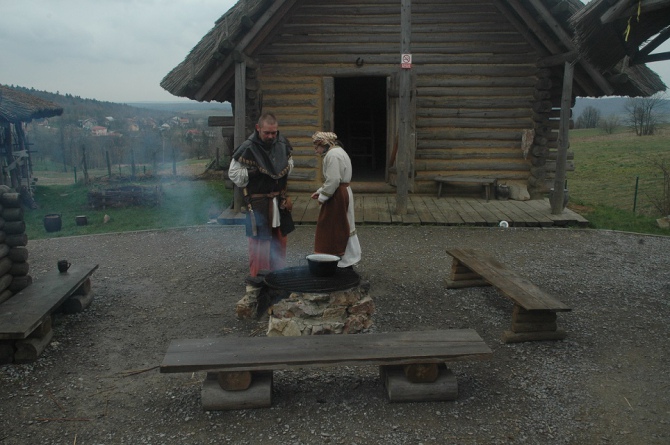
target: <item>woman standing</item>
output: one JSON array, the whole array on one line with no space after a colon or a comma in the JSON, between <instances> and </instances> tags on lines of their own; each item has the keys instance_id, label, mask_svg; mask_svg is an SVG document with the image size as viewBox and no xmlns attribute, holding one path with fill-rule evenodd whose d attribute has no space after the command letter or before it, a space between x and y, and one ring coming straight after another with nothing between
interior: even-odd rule
<instances>
[{"instance_id":1,"label":"woman standing","mask_svg":"<svg viewBox=\"0 0 670 445\"><path fill-rule=\"evenodd\" d=\"M320 253L336 255L342 257L337 266L343 268L350 267L359 262L361 258L361 250L355 226L353 193L349 185L352 177L352 169L351 160L337 139L337 134L330 132L316 132L312 137L316 154L323 156L323 169L324 183L311 197L318 200L321 207L317 222L315 238L315 253Z\"/></svg>"}]
</instances>

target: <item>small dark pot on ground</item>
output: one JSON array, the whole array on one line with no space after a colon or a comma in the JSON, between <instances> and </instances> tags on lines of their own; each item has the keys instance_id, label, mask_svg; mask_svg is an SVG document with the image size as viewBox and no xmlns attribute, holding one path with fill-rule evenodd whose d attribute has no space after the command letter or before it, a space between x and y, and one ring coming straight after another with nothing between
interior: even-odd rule
<instances>
[{"instance_id":1,"label":"small dark pot on ground","mask_svg":"<svg viewBox=\"0 0 670 445\"><path fill-rule=\"evenodd\" d=\"M44 218L44 226L47 232L53 232L60 231L62 226L62 220L60 214L47 214Z\"/></svg>"}]
</instances>

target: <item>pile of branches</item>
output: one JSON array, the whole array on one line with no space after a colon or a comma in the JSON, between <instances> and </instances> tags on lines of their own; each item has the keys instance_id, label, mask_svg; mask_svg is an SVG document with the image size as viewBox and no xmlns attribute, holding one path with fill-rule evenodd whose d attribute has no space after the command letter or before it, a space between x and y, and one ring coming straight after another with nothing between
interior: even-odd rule
<instances>
[{"instance_id":1,"label":"pile of branches","mask_svg":"<svg viewBox=\"0 0 670 445\"><path fill-rule=\"evenodd\" d=\"M162 191L160 186L149 186L145 187L139 186L125 186L123 187L97 190L88 192L88 202L92 209L105 209L109 207L114 208L133 206L144 206L151 207L160 205Z\"/></svg>"}]
</instances>

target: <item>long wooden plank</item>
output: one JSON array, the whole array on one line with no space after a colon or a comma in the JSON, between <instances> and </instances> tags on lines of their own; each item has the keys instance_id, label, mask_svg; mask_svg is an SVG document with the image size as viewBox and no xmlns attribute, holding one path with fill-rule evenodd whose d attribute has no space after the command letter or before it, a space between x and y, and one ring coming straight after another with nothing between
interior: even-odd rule
<instances>
[{"instance_id":1,"label":"long wooden plank","mask_svg":"<svg viewBox=\"0 0 670 445\"><path fill-rule=\"evenodd\" d=\"M530 201L513 201L514 205L515 204L525 212L532 216L538 222L541 227L548 227L554 225L554 221L545 213L538 210L532 204L531 206Z\"/></svg>"},{"instance_id":2,"label":"long wooden plank","mask_svg":"<svg viewBox=\"0 0 670 445\"><path fill-rule=\"evenodd\" d=\"M491 210L493 207L490 205L491 201L486 202L473 198L457 198L458 202L466 203L476 211L485 221L487 226L496 226L500 220Z\"/></svg>"},{"instance_id":3,"label":"long wooden plank","mask_svg":"<svg viewBox=\"0 0 670 445\"><path fill-rule=\"evenodd\" d=\"M431 363L448 361L481 360L491 359L492 351L473 329L449 329L441 330L364 334L285 337L223 337L219 338L174 340L170 344L160 368L161 373L191 372L209 370L229 371L234 370L271 370L339 365L396 365L416 363Z\"/></svg>"},{"instance_id":4,"label":"long wooden plank","mask_svg":"<svg viewBox=\"0 0 670 445\"><path fill-rule=\"evenodd\" d=\"M421 221L418 215L415 207L411 199L408 199L407 204L407 210L406 214L402 215L401 216L403 224L421 224ZM392 209L395 211L395 201Z\"/></svg>"},{"instance_id":5,"label":"long wooden plank","mask_svg":"<svg viewBox=\"0 0 670 445\"><path fill-rule=\"evenodd\" d=\"M528 225L529 216L526 213L519 210L516 205L510 203L510 199L505 201L500 201L497 205L503 206L506 214L509 215L514 222L514 227L524 227ZM535 223L531 223L531 225Z\"/></svg>"},{"instance_id":6,"label":"long wooden plank","mask_svg":"<svg viewBox=\"0 0 670 445\"><path fill-rule=\"evenodd\" d=\"M447 249L447 253L459 261L471 270L477 273L485 280L497 288L506 296L519 304L525 309L530 311L535 310L568 311L572 309L537 286L485 253L474 249L467 249L456 248Z\"/></svg>"},{"instance_id":7,"label":"long wooden plank","mask_svg":"<svg viewBox=\"0 0 670 445\"><path fill-rule=\"evenodd\" d=\"M376 206L378 210L379 222L385 224L391 224L391 214L387 197L385 196L376 196Z\"/></svg>"},{"instance_id":8,"label":"long wooden plank","mask_svg":"<svg viewBox=\"0 0 670 445\"><path fill-rule=\"evenodd\" d=\"M379 223L376 201L375 197L371 195L363 196L364 202L364 217L365 223Z\"/></svg>"},{"instance_id":9,"label":"long wooden plank","mask_svg":"<svg viewBox=\"0 0 670 445\"><path fill-rule=\"evenodd\" d=\"M451 200L448 198L431 198L437 207L444 216L446 220L448 225L458 225L465 224L465 221L458 210L454 208L451 204Z\"/></svg>"},{"instance_id":10,"label":"long wooden plank","mask_svg":"<svg viewBox=\"0 0 670 445\"><path fill-rule=\"evenodd\" d=\"M424 200L428 206L434 213L437 212L441 215L447 225L460 225L464 224L464 220L456 210L451 206L448 198L439 199L434 197L424 196Z\"/></svg>"},{"instance_id":11,"label":"long wooden plank","mask_svg":"<svg viewBox=\"0 0 670 445\"><path fill-rule=\"evenodd\" d=\"M363 224L365 220L364 219L364 200L362 194L361 196L354 194L354 201L355 223L358 224Z\"/></svg>"},{"instance_id":12,"label":"long wooden plank","mask_svg":"<svg viewBox=\"0 0 670 445\"><path fill-rule=\"evenodd\" d=\"M527 210L529 210L528 206L521 205L521 201L512 200L508 200L507 203L509 205L513 208L520 214L524 217L526 226L533 227L538 227L541 225L539 220Z\"/></svg>"},{"instance_id":13,"label":"long wooden plank","mask_svg":"<svg viewBox=\"0 0 670 445\"><path fill-rule=\"evenodd\" d=\"M451 202L451 206L456 210L463 219L465 223L469 225L484 226L486 225L486 221L470 206L464 202L460 202L457 198L452 198Z\"/></svg>"},{"instance_id":14,"label":"long wooden plank","mask_svg":"<svg viewBox=\"0 0 670 445\"><path fill-rule=\"evenodd\" d=\"M25 339L48 316L79 288L93 273L99 265L73 264L65 274L57 271L55 265L53 269L37 279L30 285L0 305L0 339Z\"/></svg>"},{"instance_id":15,"label":"long wooden plank","mask_svg":"<svg viewBox=\"0 0 670 445\"><path fill-rule=\"evenodd\" d=\"M494 199L489 202L496 215L499 219L499 221L507 221L510 226L515 226L515 218L512 212L510 212L508 207L504 205L504 201L501 201Z\"/></svg>"},{"instance_id":16,"label":"long wooden plank","mask_svg":"<svg viewBox=\"0 0 670 445\"><path fill-rule=\"evenodd\" d=\"M422 197L418 196L413 196L409 198L416 211L416 213L420 220L421 224L435 224L436 220L435 218L428 208Z\"/></svg>"}]
</instances>

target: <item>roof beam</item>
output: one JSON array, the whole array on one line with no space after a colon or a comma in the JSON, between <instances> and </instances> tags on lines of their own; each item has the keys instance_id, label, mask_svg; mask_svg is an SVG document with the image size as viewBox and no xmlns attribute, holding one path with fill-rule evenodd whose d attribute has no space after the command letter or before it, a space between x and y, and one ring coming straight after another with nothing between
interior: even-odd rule
<instances>
[{"instance_id":1,"label":"roof beam","mask_svg":"<svg viewBox=\"0 0 670 445\"><path fill-rule=\"evenodd\" d=\"M637 15L638 6L638 2L629 0L619 0L617 3L602 14L600 20L603 25L610 23L619 19ZM668 4L667 0L640 0L641 4L641 11L645 13L667 8Z\"/></svg>"},{"instance_id":2,"label":"roof beam","mask_svg":"<svg viewBox=\"0 0 670 445\"><path fill-rule=\"evenodd\" d=\"M631 64L639 64L654 61L668 60L668 52L658 53L653 55L649 54L656 49L670 37L670 27L660 32L654 39L638 51L631 60Z\"/></svg>"},{"instance_id":3,"label":"roof beam","mask_svg":"<svg viewBox=\"0 0 670 445\"><path fill-rule=\"evenodd\" d=\"M235 46L233 50L209 77L195 95L195 99L199 101L210 100L224 87L225 82L218 82L224 73L232 67L233 59L232 54L236 52L241 53L245 52L247 46L263 29L272 19L276 20L275 14L286 4L293 5L296 0L275 0L272 4L254 24L250 29ZM284 10L286 11L291 8L289 7ZM285 13L280 14L282 18Z\"/></svg>"},{"instance_id":4,"label":"roof beam","mask_svg":"<svg viewBox=\"0 0 670 445\"><path fill-rule=\"evenodd\" d=\"M529 28L535 37L531 41L531 43L537 39L545 46L537 50L541 55L550 57L558 55L562 55L565 51L555 44L553 40L544 30L524 6L520 4L518 0L507 0L506 3L510 5L514 11L523 21L523 23L519 22L512 14L508 14L513 17L509 20L516 27L522 35L526 36ZM592 82L588 80L583 79L582 76L575 75L575 81L589 94L595 96L599 95ZM503 3L496 1L494 4L504 13L507 8Z\"/></svg>"},{"instance_id":5,"label":"roof beam","mask_svg":"<svg viewBox=\"0 0 670 445\"><path fill-rule=\"evenodd\" d=\"M552 29L563 45L570 51L578 51L571 38L557 22L548 10L544 6L540 0L529 0L533 6L544 20ZM609 84L602 74L592 65L588 62L582 59L580 59L578 63L585 69L606 95L611 95L614 91L613 87Z\"/></svg>"}]
</instances>

